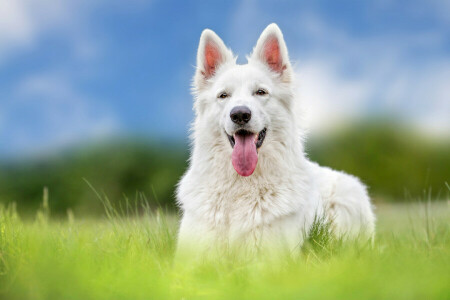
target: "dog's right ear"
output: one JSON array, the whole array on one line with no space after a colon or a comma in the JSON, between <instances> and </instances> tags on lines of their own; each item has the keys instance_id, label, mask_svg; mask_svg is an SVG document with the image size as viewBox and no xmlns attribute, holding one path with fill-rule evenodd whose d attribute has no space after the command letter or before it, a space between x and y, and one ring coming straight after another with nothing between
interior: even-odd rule
<instances>
[{"instance_id":1,"label":"dog's right ear","mask_svg":"<svg viewBox=\"0 0 450 300\"><path fill-rule=\"evenodd\" d=\"M261 62L267 66L270 70L279 75L284 82L291 82L292 74L291 66L289 60L287 48L280 28L274 23L272 23L265 28L257 42L257 43L250 58Z\"/></svg>"},{"instance_id":2,"label":"dog's right ear","mask_svg":"<svg viewBox=\"0 0 450 300\"><path fill-rule=\"evenodd\" d=\"M225 63L233 60L233 55L231 51L226 47L224 43L216 33L209 29L205 29L201 35L199 46L197 54L197 61L196 74L194 80L195 86L198 88L204 86L209 78L213 77L217 70L221 65Z\"/></svg>"}]
</instances>

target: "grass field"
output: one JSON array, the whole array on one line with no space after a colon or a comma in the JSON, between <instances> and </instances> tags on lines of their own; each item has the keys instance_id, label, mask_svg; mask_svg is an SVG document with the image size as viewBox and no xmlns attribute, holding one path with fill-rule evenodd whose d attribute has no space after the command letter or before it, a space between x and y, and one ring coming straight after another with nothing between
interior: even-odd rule
<instances>
[{"instance_id":1,"label":"grass field","mask_svg":"<svg viewBox=\"0 0 450 300\"><path fill-rule=\"evenodd\" d=\"M119 213L107 206L105 219L84 219L75 217L69 212L66 220L54 220L49 217L46 201L34 220L26 221L19 218L13 206L0 208L0 299L160 299L164 298L183 299L211 298L234 299L238 298L263 299L450 299L450 210L448 201L442 202L390 205L379 205L377 209L377 236L373 247L333 241L317 236L311 239L296 262L288 258L276 266L259 261L238 262L230 260L224 260L196 265L183 264L173 265L172 260L176 242L177 217L173 214L166 214L144 207L138 216L124 209L124 213Z\"/></svg>"}]
</instances>

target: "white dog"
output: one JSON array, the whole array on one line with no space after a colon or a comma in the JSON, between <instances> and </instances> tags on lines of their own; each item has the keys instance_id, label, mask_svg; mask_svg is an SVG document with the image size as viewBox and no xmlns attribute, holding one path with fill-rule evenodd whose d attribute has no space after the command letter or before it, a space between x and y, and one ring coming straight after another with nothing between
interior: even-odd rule
<instances>
[{"instance_id":1,"label":"white dog","mask_svg":"<svg viewBox=\"0 0 450 300\"><path fill-rule=\"evenodd\" d=\"M256 250L274 248L293 250L301 245L316 215L323 216L332 221L333 232L339 235L356 236L363 232L367 236L373 236L375 219L365 186L355 177L317 165L307 159L304 152L299 124L300 117L293 112L297 100L293 80L293 71L289 61L287 49L281 32L277 24L271 24L262 33L246 65L238 65L232 53L212 30L205 29L201 35L197 58L197 67L193 85L195 117L192 129L192 139L193 147L190 159L190 166L178 186L177 197L183 213L178 240L178 252L190 250L203 254L210 253L213 249L231 245L244 249Z\"/></svg>"}]
</instances>

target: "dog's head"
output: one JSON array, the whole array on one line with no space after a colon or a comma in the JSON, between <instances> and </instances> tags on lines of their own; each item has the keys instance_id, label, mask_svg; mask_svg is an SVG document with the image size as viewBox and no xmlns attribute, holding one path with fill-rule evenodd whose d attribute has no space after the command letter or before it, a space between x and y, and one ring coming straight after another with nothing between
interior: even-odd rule
<instances>
[{"instance_id":1,"label":"dog's head","mask_svg":"<svg viewBox=\"0 0 450 300\"><path fill-rule=\"evenodd\" d=\"M271 24L262 33L252 53L248 58L248 63L244 65L238 65L233 54L213 31L206 29L201 35L197 58L197 67L193 85L195 99L196 123L195 131L200 131L202 137L210 137L211 142L221 147L227 147L227 151L231 152L231 161L237 173L243 176L249 176L254 172L258 159L258 153L271 143L284 139L286 134L293 134L290 130L292 118L291 108L292 94L292 69L289 61L287 49L280 28L275 24ZM222 140L218 144L217 139Z\"/></svg>"}]
</instances>

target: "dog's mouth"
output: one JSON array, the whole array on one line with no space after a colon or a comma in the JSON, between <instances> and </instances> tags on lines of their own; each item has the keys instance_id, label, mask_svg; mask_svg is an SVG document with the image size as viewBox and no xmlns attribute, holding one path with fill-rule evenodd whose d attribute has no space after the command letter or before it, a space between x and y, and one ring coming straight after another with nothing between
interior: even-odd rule
<instances>
[{"instance_id":1,"label":"dog's mouth","mask_svg":"<svg viewBox=\"0 0 450 300\"><path fill-rule=\"evenodd\" d=\"M250 176L255 170L258 159L258 150L262 145L264 141L266 135L267 129L265 128L257 134L243 129L237 131L233 136L227 135L230 143L233 149L232 156L232 162L233 166L238 174L242 176Z\"/></svg>"},{"instance_id":2,"label":"dog's mouth","mask_svg":"<svg viewBox=\"0 0 450 300\"><path fill-rule=\"evenodd\" d=\"M255 134L246 130L242 129L240 130L238 130L233 136L227 135L232 148L234 148L236 142L235 137L236 135L247 136L247 135L251 136L255 136ZM257 134L257 139L254 140L256 147L258 150L262 145L266 136L267 128L265 128Z\"/></svg>"}]
</instances>

